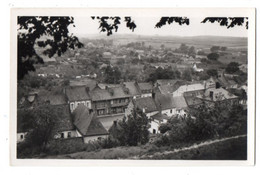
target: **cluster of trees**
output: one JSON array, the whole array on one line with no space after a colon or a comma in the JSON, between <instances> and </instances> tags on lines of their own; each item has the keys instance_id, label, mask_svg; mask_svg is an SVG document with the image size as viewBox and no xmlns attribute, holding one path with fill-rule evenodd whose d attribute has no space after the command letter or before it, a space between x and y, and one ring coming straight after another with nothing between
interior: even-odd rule
<instances>
[{"instance_id":1,"label":"cluster of trees","mask_svg":"<svg viewBox=\"0 0 260 175\"><path fill-rule=\"evenodd\" d=\"M231 74L236 72L239 71L239 64L236 62L230 62L227 66L225 70L227 73L231 73Z\"/></svg>"},{"instance_id":2,"label":"cluster of trees","mask_svg":"<svg viewBox=\"0 0 260 175\"><path fill-rule=\"evenodd\" d=\"M213 46L210 48L211 52L215 53L213 52L226 51L227 49L227 47L223 46Z\"/></svg>"},{"instance_id":3,"label":"cluster of trees","mask_svg":"<svg viewBox=\"0 0 260 175\"><path fill-rule=\"evenodd\" d=\"M157 70L156 68L155 71L149 74L149 76L147 80L148 81L154 82L158 79L176 79L180 78L181 73L178 70L174 70L170 67L166 68L168 69L162 69L160 66Z\"/></svg>"},{"instance_id":4,"label":"cluster of trees","mask_svg":"<svg viewBox=\"0 0 260 175\"><path fill-rule=\"evenodd\" d=\"M179 48L175 49L175 52L187 54L191 56L195 55L196 53L195 47L193 46L190 47L185 44L182 43Z\"/></svg>"},{"instance_id":5,"label":"cluster of trees","mask_svg":"<svg viewBox=\"0 0 260 175\"><path fill-rule=\"evenodd\" d=\"M114 140L114 142L118 142L120 146L136 146L140 144L144 144L148 142L149 140L149 134L148 127L149 127L148 123L148 119L144 113L141 112L143 111L137 110L133 110L131 114L125 117L121 120L117 122L115 122L111 128L109 130L110 135L109 138L110 140Z\"/></svg>"},{"instance_id":6,"label":"cluster of trees","mask_svg":"<svg viewBox=\"0 0 260 175\"><path fill-rule=\"evenodd\" d=\"M110 84L119 84L122 77L121 71L120 71L118 67L114 66L115 67L107 66L104 71L103 78L104 76L104 82Z\"/></svg>"},{"instance_id":7,"label":"cluster of trees","mask_svg":"<svg viewBox=\"0 0 260 175\"><path fill-rule=\"evenodd\" d=\"M215 107L211 108L204 104L197 109L190 112L190 116L183 118L173 118L169 120L166 124L162 124L159 129L161 133L167 133L156 143L160 145L171 144L188 143L210 139L218 137L230 136L238 134L245 134L247 131L247 111L243 110L242 106L238 105L233 105L228 111L219 105L215 105Z\"/></svg>"}]
</instances>

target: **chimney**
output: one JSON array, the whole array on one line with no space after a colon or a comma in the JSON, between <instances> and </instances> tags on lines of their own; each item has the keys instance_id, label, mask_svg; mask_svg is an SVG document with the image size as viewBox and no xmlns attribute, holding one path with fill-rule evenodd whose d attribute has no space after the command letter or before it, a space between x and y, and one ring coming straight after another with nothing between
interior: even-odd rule
<instances>
[{"instance_id":1,"label":"chimney","mask_svg":"<svg viewBox=\"0 0 260 175\"><path fill-rule=\"evenodd\" d=\"M213 100L213 93L214 95L213 91L210 91L210 95L209 93L211 99Z\"/></svg>"},{"instance_id":2,"label":"chimney","mask_svg":"<svg viewBox=\"0 0 260 175\"><path fill-rule=\"evenodd\" d=\"M146 111L144 107L142 110L143 113L146 113L144 112Z\"/></svg>"},{"instance_id":3,"label":"chimney","mask_svg":"<svg viewBox=\"0 0 260 175\"><path fill-rule=\"evenodd\" d=\"M152 92L152 98L155 99L155 92Z\"/></svg>"},{"instance_id":4,"label":"chimney","mask_svg":"<svg viewBox=\"0 0 260 175\"><path fill-rule=\"evenodd\" d=\"M88 94L89 91L89 87L86 87L85 89Z\"/></svg>"},{"instance_id":5,"label":"chimney","mask_svg":"<svg viewBox=\"0 0 260 175\"><path fill-rule=\"evenodd\" d=\"M115 127L116 125L117 127L117 120L115 120L113 122Z\"/></svg>"}]
</instances>

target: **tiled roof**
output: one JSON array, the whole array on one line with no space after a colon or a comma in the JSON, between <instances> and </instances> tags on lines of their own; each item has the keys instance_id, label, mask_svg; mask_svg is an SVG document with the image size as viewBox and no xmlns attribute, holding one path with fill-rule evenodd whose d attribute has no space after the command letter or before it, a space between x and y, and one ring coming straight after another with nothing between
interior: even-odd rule
<instances>
[{"instance_id":1,"label":"tiled roof","mask_svg":"<svg viewBox=\"0 0 260 175\"><path fill-rule=\"evenodd\" d=\"M91 99L89 93L86 91L88 91L87 87L83 86L77 86L73 87L70 87L66 88L66 94L68 98L69 101L74 101L89 100Z\"/></svg>"},{"instance_id":2,"label":"tiled roof","mask_svg":"<svg viewBox=\"0 0 260 175\"><path fill-rule=\"evenodd\" d=\"M186 102L183 96L178 97L174 97L170 95L160 94L156 94L155 97L155 101L157 106L162 110L170 109L175 108L186 108L187 106Z\"/></svg>"},{"instance_id":3,"label":"tiled roof","mask_svg":"<svg viewBox=\"0 0 260 175\"><path fill-rule=\"evenodd\" d=\"M74 117L74 124L81 134L84 136L101 135L108 134L107 130L104 127L101 123L96 116L97 115L93 112L90 113L88 108L82 104L80 104L75 110L73 113Z\"/></svg>"},{"instance_id":4,"label":"tiled roof","mask_svg":"<svg viewBox=\"0 0 260 175\"><path fill-rule=\"evenodd\" d=\"M186 92L194 91L203 90L205 89L205 86L204 85L200 83L195 83L197 84L183 85L181 86L176 90L183 93Z\"/></svg>"},{"instance_id":5,"label":"tiled roof","mask_svg":"<svg viewBox=\"0 0 260 175\"><path fill-rule=\"evenodd\" d=\"M145 82L143 83L138 83L139 88L142 90L152 90L153 89L153 85L151 83Z\"/></svg>"},{"instance_id":6,"label":"tiled roof","mask_svg":"<svg viewBox=\"0 0 260 175\"><path fill-rule=\"evenodd\" d=\"M167 116L167 115L159 113L156 114L150 117L153 119L160 120L158 121L163 121L163 119L167 120L171 118Z\"/></svg>"},{"instance_id":7,"label":"tiled roof","mask_svg":"<svg viewBox=\"0 0 260 175\"><path fill-rule=\"evenodd\" d=\"M75 128L73 124L70 112L69 105L67 104L65 105L60 105L54 108L58 111L58 114L59 112L58 118L56 122L55 129L56 130L59 132L63 131L67 131L74 130Z\"/></svg>"},{"instance_id":8,"label":"tiled roof","mask_svg":"<svg viewBox=\"0 0 260 175\"><path fill-rule=\"evenodd\" d=\"M93 90L97 85L97 81L92 79L86 78L82 78L84 79L80 79L70 80L70 86L85 86L89 88L89 90Z\"/></svg>"},{"instance_id":9,"label":"tiled roof","mask_svg":"<svg viewBox=\"0 0 260 175\"><path fill-rule=\"evenodd\" d=\"M39 91L39 93L37 95L37 102L40 103L47 103L47 102L51 104L52 105L63 105L67 103L66 97L64 93L62 92L62 88L60 87L58 87L56 88L51 91L43 90Z\"/></svg>"},{"instance_id":10,"label":"tiled roof","mask_svg":"<svg viewBox=\"0 0 260 175\"><path fill-rule=\"evenodd\" d=\"M186 96L184 97L188 106L194 106L202 104L203 101L200 99L196 97L190 96Z\"/></svg>"},{"instance_id":11,"label":"tiled roof","mask_svg":"<svg viewBox=\"0 0 260 175\"><path fill-rule=\"evenodd\" d=\"M207 100L212 101L220 101L228 99L232 99L239 98L233 94L222 88L210 88L205 91L204 95L201 95L197 96L198 98ZM213 92L213 94L212 98L210 97L210 93Z\"/></svg>"},{"instance_id":12,"label":"tiled roof","mask_svg":"<svg viewBox=\"0 0 260 175\"><path fill-rule=\"evenodd\" d=\"M144 98L139 98L135 99L134 104L135 102L136 107L142 110L143 109L145 109L145 112L149 113L150 112L158 111L157 108L157 107L153 98L151 97L146 97Z\"/></svg>"},{"instance_id":13,"label":"tiled roof","mask_svg":"<svg viewBox=\"0 0 260 175\"><path fill-rule=\"evenodd\" d=\"M125 87L128 88L131 95L141 95L140 89L139 88L136 82L124 82Z\"/></svg>"},{"instance_id":14,"label":"tiled roof","mask_svg":"<svg viewBox=\"0 0 260 175\"><path fill-rule=\"evenodd\" d=\"M129 89L122 87L114 87L105 89L96 88L92 91L90 93L93 101L109 100L112 99L124 98L131 97L131 95L129 91Z\"/></svg>"}]
</instances>

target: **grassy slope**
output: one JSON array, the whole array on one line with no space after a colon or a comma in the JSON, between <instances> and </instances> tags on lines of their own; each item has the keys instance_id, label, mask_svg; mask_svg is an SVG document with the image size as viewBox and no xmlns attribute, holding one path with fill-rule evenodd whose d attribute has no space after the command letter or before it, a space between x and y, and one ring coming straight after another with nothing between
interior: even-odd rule
<instances>
[{"instance_id":1,"label":"grassy slope","mask_svg":"<svg viewBox=\"0 0 260 175\"><path fill-rule=\"evenodd\" d=\"M132 147L120 147L108 149L103 149L95 151L87 152L81 152L64 155L52 156L44 157L49 159L53 158L58 159L133 159L131 158L137 159L142 156L142 159L164 159L179 160L177 159L186 160L245 160L247 153L247 138L245 137L240 138L228 140L221 142L212 144L207 146L203 146L198 148L179 152L170 154L154 154L157 153L161 153L166 151L170 151L171 147L161 147L159 148L153 145L138 146ZM144 155L155 155L149 158Z\"/></svg>"}]
</instances>

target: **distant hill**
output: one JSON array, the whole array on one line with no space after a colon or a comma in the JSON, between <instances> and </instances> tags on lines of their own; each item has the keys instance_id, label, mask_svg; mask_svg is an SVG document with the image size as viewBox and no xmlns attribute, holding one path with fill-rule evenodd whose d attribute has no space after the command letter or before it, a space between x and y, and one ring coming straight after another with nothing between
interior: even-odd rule
<instances>
[{"instance_id":1,"label":"distant hill","mask_svg":"<svg viewBox=\"0 0 260 175\"><path fill-rule=\"evenodd\" d=\"M154 35L148 36L144 35L128 34L122 35L118 34L114 34L110 36L107 36L103 34L99 34L101 35L91 35L81 36L80 39L81 39L83 43L85 39L113 39L115 44L125 44L131 42L139 42L143 41L147 43L148 46L151 42L153 46L156 42L158 46L158 44L165 44L166 48L168 43L171 47L177 47L182 43L184 43L188 45L193 45L197 47L198 48L208 48L214 45L217 45L229 47L247 47L247 38L245 37L240 37L218 36L189 36L185 37L179 36L164 36Z\"/></svg>"}]
</instances>

